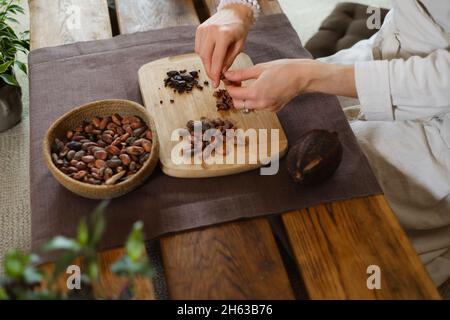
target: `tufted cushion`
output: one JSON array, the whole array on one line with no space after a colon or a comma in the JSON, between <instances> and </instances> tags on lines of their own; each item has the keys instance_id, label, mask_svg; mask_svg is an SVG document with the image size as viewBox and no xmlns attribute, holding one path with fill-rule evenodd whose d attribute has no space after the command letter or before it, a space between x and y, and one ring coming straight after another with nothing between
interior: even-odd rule
<instances>
[{"instance_id":1,"label":"tufted cushion","mask_svg":"<svg viewBox=\"0 0 450 320\"><path fill-rule=\"evenodd\" d=\"M366 23L367 19L371 14L366 13L368 6L354 3L339 3L328 17L322 23L317 33L306 43L305 48L310 51L314 58L325 57L333 54L342 49L348 48L359 41L368 38L378 31L375 29L371 30L367 28ZM388 11L387 9L381 9L381 21L383 21Z\"/></svg>"}]
</instances>

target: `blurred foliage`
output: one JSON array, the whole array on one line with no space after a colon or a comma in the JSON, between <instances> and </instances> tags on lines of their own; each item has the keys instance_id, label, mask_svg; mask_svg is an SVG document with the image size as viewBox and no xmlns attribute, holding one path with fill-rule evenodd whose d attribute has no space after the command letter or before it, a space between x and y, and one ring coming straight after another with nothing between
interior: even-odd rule
<instances>
[{"instance_id":1,"label":"blurred foliage","mask_svg":"<svg viewBox=\"0 0 450 320\"><path fill-rule=\"evenodd\" d=\"M100 283L99 265L97 257L98 246L106 228L106 222L104 213L110 201L102 201L88 218L81 220L78 226L76 238L70 238L62 236L58 236L52 239L42 247L44 252L55 252L59 253L51 274L43 273L38 267L40 260L38 255L30 253L26 254L16 250L12 250L7 253L4 260L5 276L0 278L0 299L95 299L94 285ZM139 221L134 224L125 245L125 255L111 266L112 272L126 279L125 285L118 298L123 299L128 299L134 296L135 281L140 277L152 277L153 272L146 253L143 230L143 223ZM82 258L83 264L81 268L81 290L74 289L61 291L57 282L62 273L66 272L67 268L78 257Z\"/></svg>"}]
</instances>

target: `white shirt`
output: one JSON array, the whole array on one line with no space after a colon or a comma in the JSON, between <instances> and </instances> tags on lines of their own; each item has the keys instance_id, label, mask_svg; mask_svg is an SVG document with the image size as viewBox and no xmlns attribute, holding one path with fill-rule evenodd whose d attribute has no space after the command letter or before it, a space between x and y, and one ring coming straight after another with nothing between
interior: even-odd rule
<instances>
[{"instance_id":1,"label":"white shirt","mask_svg":"<svg viewBox=\"0 0 450 320\"><path fill-rule=\"evenodd\" d=\"M350 49L343 50L332 56L324 59L325 61L351 64L355 63L355 75L357 92L364 114L368 120L396 120L415 119L434 115L450 111L450 0L398 0L392 2L392 10L388 13L380 30L369 39L360 42Z\"/></svg>"},{"instance_id":2,"label":"white shirt","mask_svg":"<svg viewBox=\"0 0 450 320\"><path fill-rule=\"evenodd\" d=\"M450 275L450 52L450 0L392 0L393 8L388 14L380 30L368 40L360 41L351 48L319 60L327 62L355 65L356 88L363 113L368 121L353 121L351 126L379 181L390 204L436 284L442 284Z\"/></svg>"}]
</instances>

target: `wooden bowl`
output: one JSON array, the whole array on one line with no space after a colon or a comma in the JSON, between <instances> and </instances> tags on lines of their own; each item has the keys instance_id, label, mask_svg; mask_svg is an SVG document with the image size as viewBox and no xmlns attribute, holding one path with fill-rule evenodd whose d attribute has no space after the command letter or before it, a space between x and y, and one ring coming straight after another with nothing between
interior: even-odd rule
<instances>
[{"instance_id":1,"label":"wooden bowl","mask_svg":"<svg viewBox=\"0 0 450 320\"><path fill-rule=\"evenodd\" d=\"M143 183L152 173L158 161L159 148L159 144L154 122L144 107L137 103L125 100L103 100L89 103L78 107L65 114L55 121L52 126L48 129L43 142L43 153L46 164L52 174L56 179L60 183L66 188L80 196L92 199L109 199L121 196L133 190ZM152 131L153 137L152 149L150 154L150 158L144 163L142 167L132 178L113 185L93 185L83 182L78 181L66 175L58 169L51 159L51 146L55 138L62 139L68 130L72 130L79 125L86 119L90 119L95 116L102 117L113 115L115 113L124 116L129 116L134 115L140 117Z\"/></svg>"}]
</instances>

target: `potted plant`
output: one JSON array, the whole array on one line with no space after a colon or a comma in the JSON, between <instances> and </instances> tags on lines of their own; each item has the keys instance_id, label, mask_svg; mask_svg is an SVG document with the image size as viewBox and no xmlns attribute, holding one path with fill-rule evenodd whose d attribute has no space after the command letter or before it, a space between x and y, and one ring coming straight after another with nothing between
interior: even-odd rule
<instances>
[{"instance_id":1,"label":"potted plant","mask_svg":"<svg viewBox=\"0 0 450 320\"><path fill-rule=\"evenodd\" d=\"M24 10L13 0L0 0L0 132L9 129L20 121L22 112L21 89L17 81L14 71L14 66L26 73L28 69L24 63L17 60L17 53L21 51L26 54L29 50L29 45L28 32L17 34L8 23L18 23L13 16L19 13L23 14Z\"/></svg>"}]
</instances>

